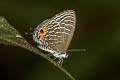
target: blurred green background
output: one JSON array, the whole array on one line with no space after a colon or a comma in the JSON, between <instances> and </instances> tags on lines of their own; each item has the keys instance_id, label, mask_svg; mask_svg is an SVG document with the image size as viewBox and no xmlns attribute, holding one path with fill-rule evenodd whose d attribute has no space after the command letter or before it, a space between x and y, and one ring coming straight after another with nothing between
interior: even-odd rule
<instances>
[{"instance_id":1,"label":"blurred green background","mask_svg":"<svg viewBox=\"0 0 120 80\"><path fill-rule=\"evenodd\" d=\"M74 10L76 13L77 21L76 26L76 30L70 46L69 49L78 49L85 48L88 50L85 52L71 52L71 53L68 58L64 60L63 67L67 69L76 79L77 80L120 80L120 1L118 0L0 0L0 16L2 16L6 18L11 25L15 26L15 28L19 30L19 31L26 39L29 42L33 45L35 45L34 41L32 39L32 35L25 35L25 32L31 33L34 31L29 29L31 27L34 29L38 25L44 20L52 17L56 14L62 11L70 9ZM44 59L40 56L33 53L22 48L10 46L0 45L0 80L70 80L70 78L66 76L66 75L54 66L51 63Z\"/></svg>"}]
</instances>

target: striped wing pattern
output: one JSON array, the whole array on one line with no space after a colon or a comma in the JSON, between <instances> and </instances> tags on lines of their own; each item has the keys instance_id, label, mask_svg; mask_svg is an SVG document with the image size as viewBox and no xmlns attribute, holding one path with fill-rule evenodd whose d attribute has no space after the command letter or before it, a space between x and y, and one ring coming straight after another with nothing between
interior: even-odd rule
<instances>
[{"instance_id":1,"label":"striped wing pattern","mask_svg":"<svg viewBox=\"0 0 120 80\"><path fill-rule=\"evenodd\" d=\"M63 52L64 53L66 52L68 48L74 33L75 27L76 18L75 13L73 10L67 10L65 11L64 11L56 15L52 18L48 20L46 20L43 22L36 28L34 36L34 40L38 43L40 44L39 47L40 48L46 51L53 53L61 52L61 53ZM38 30L39 33L39 29L44 26L48 27L46 29L47 33L42 37L42 39L38 40L40 39L35 39L35 35Z\"/></svg>"}]
</instances>

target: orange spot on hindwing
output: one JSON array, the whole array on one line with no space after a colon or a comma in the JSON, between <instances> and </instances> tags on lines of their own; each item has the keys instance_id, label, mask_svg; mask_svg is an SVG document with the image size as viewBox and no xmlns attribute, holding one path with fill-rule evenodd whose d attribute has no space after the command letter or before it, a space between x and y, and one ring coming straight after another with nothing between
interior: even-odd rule
<instances>
[{"instance_id":1,"label":"orange spot on hindwing","mask_svg":"<svg viewBox=\"0 0 120 80\"><path fill-rule=\"evenodd\" d=\"M46 33L46 27L45 25L43 28L42 27L39 34L41 39Z\"/></svg>"}]
</instances>

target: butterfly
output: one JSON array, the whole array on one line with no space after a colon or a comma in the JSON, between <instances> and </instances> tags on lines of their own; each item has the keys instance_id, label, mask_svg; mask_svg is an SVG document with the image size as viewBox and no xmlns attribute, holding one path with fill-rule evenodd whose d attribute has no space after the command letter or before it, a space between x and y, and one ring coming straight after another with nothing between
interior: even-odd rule
<instances>
[{"instance_id":1,"label":"butterfly","mask_svg":"<svg viewBox=\"0 0 120 80\"><path fill-rule=\"evenodd\" d=\"M67 58L68 57L67 50L69 46L71 41L74 34L76 22L76 18L75 11L71 10L66 10L62 12L61 12L50 19L48 19L44 21L39 25L35 28L33 36L33 40L37 43L39 48L43 50L48 52L51 55L58 59L58 63L62 63L64 58Z\"/></svg>"}]
</instances>

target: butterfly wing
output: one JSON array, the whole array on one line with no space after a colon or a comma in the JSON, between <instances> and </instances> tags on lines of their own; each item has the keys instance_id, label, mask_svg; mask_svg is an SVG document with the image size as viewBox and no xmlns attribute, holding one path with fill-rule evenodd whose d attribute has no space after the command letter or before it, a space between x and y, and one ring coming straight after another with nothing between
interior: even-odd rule
<instances>
[{"instance_id":1,"label":"butterfly wing","mask_svg":"<svg viewBox=\"0 0 120 80\"><path fill-rule=\"evenodd\" d=\"M61 18L59 19L61 20L60 25L61 31L63 38L63 44L65 44L61 47L63 48L62 51L65 52L66 52L69 46L73 36L75 30L76 18L75 12L72 10L68 10L64 12L65 15Z\"/></svg>"},{"instance_id":2,"label":"butterfly wing","mask_svg":"<svg viewBox=\"0 0 120 80\"><path fill-rule=\"evenodd\" d=\"M41 28L42 27L46 26L46 30L47 32L42 38L41 40L40 38L40 42L43 44L38 46L40 47L39 48L43 49L49 52L53 53L56 52L54 53L59 52L66 52L66 51L68 48L74 33L75 27L76 18L75 17L75 12L72 10L67 10L65 11L64 11L56 15L52 18L46 21L46 20L39 26L36 28L37 30Z\"/></svg>"}]
</instances>

